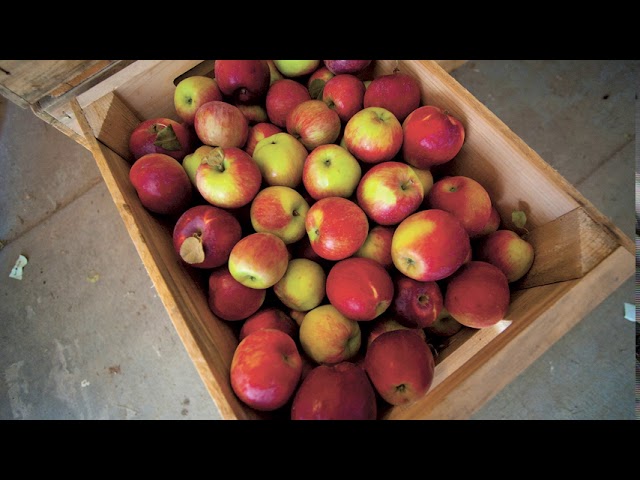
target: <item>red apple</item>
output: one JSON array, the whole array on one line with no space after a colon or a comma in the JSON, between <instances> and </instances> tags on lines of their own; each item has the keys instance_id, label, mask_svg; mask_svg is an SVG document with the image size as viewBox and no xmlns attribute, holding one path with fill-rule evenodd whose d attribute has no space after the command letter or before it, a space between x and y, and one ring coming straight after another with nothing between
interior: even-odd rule
<instances>
[{"instance_id":1,"label":"red apple","mask_svg":"<svg viewBox=\"0 0 640 480\"><path fill-rule=\"evenodd\" d=\"M460 120L439 107L426 105L416 109L407 116L402 124L404 140L402 146L402 154L405 161L411 165L423 169L428 169L436 165L443 164L453 159L461 149L465 139L465 128Z\"/></svg>"},{"instance_id":2,"label":"red apple","mask_svg":"<svg viewBox=\"0 0 640 480\"><path fill-rule=\"evenodd\" d=\"M371 64L372 60L323 60L325 67L335 75L342 74L352 74L354 75L362 72Z\"/></svg>"},{"instance_id":3,"label":"red apple","mask_svg":"<svg viewBox=\"0 0 640 480\"><path fill-rule=\"evenodd\" d=\"M383 314L371 322L369 333L367 339L367 349L373 341L379 336L384 333L390 331L402 329L408 330L414 333L424 341L426 341L426 335L424 329L415 327L408 327L397 321L394 317L387 314Z\"/></svg>"},{"instance_id":4,"label":"red apple","mask_svg":"<svg viewBox=\"0 0 640 480\"><path fill-rule=\"evenodd\" d=\"M330 270L326 282L326 294L329 302L345 316L355 321L370 321L378 317L388 309L394 299L394 286L392 278L386 269L377 262L371 259L358 257L352 257L336 262Z\"/></svg>"},{"instance_id":5,"label":"red apple","mask_svg":"<svg viewBox=\"0 0 640 480\"><path fill-rule=\"evenodd\" d=\"M134 161L147 154L152 153L162 153L180 161L190 152L192 146L192 142L190 134L187 128L182 124L170 118L159 117L150 119L139 123L132 132L129 138L129 149Z\"/></svg>"},{"instance_id":6,"label":"red apple","mask_svg":"<svg viewBox=\"0 0 640 480\"><path fill-rule=\"evenodd\" d=\"M439 285L434 281L418 281L401 274L397 274L394 278L394 290L396 293L393 300L390 311L399 322L411 328L424 328L434 324L442 310L444 302L442 292Z\"/></svg>"},{"instance_id":7,"label":"red apple","mask_svg":"<svg viewBox=\"0 0 640 480\"><path fill-rule=\"evenodd\" d=\"M392 405L401 405L411 403L424 396L430 388L434 377L435 361L430 346L411 330L398 329L381 334L370 344L366 352L364 363L365 371L378 394L388 403Z\"/></svg>"},{"instance_id":8,"label":"red apple","mask_svg":"<svg viewBox=\"0 0 640 480\"><path fill-rule=\"evenodd\" d=\"M514 231L507 229L499 229L487 235L479 241L475 250L475 259L493 264L501 270L506 276L509 283L514 282L520 279L530 270L534 260L534 250L533 245L519 235Z\"/></svg>"},{"instance_id":9,"label":"red apple","mask_svg":"<svg viewBox=\"0 0 640 480\"><path fill-rule=\"evenodd\" d=\"M358 185L356 192L358 204L372 221L380 225L396 225L418 209L422 204L424 196L423 185L413 168L404 162L386 161L375 165L364 174Z\"/></svg>"},{"instance_id":10,"label":"red apple","mask_svg":"<svg viewBox=\"0 0 640 480\"><path fill-rule=\"evenodd\" d=\"M275 307L268 307L260 310L246 319L242 325L239 334L239 341L241 341L250 334L258 330L269 328L280 330L287 334L294 339L297 339L298 325L289 315L280 309Z\"/></svg>"},{"instance_id":11,"label":"red apple","mask_svg":"<svg viewBox=\"0 0 640 480\"><path fill-rule=\"evenodd\" d=\"M223 96L217 84L216 80L210 77L202 75L195 75L183 79L177 84L174 93L174 107L177 114L184 122L193 125L197 109L205 103L216 100L223 101Z\"/></svg>"},{"instance_id":12,"label":"red apple","mask_svg":"<svg viewBox=\"0 0 640 480\"><path fill-rule=\"evenodd\" d=\"M293 396L300 381L302 370L302 360L295 341L288 335L280 330L272 329L261 329L250 334L241 341L236 348L233 355L230 368L230 378L232 389L240 400L252 408L261 411L272 411L282 407L290 401Z\"/></svg>"},{"instance_id":13,"label":"red apple","mask_svg":"<svg viewBox=\"0 0 640 480\"><path fill-rule=\"evenodd\" d=\"M222 101L211 101L202 105L196 112L194 120L194 126L197 137L203 144L213 146L242 148L246 142L248 135L249 124L246 118L239 108L229 103Z\"/></svg>"},{"instance_id":14,"label":"red apple","mask_svg":"<svg viewBox=\"0 0 640 480\"><path fill-rule=\"evenodd\" d=\"M306 148L310 151L321 145L333 143L337 140L341 130L341 123L340 118L336 112L330 108L322 100L308 100L298 104L289 113L286 120L286 131L301 141Z\"/></svg>"},{"instance_id":15,"label":"red apple","mask_svg":"<svg viewBox=\"0 0 640 480\"><path fill-rule=\"evenodd\" d=\"M227 262L232 248L242 238L242 230L239 221L229 212L211 205L198 205L190 208L181 215L174 226L172 238L175 251L183 261L193 267L206 269L219 267Z\"/></svg>"},{"instance_id":16,"label":"red apple","mask_svg":"<svg viewBox=\"0 0 640 480\"><path fill-rule=\"evenodd\" d=\"M282 129L269 122L260 122L249 127L247 140L243 149L252 157L256 146L261 140L277 133L281 133Z\"/></svg>"},{"instance_id":17,"label":"red apple","mask_svg":"<svg viewBox=\"0 0 640 480\"><path fill-rule=\"evenodd\" d=\"M251 223L255 231L273 233L282 239L287 245L298 241L306 235L305 224L305 218L310 206L298 191L286 186L268 186L259 191L251 203L250 214Z\"/></svg>"},{"instance_id":18,"label":"red apple","mask_svg":"<svg viewBox=\"0 0 640 480\"><path fill-rule=\"evenodd\" d=\"M490 196L486 189L477 181L469 177L460 175L458 176L447 176L435 182L428 196L428 205L432 208L448 211L458 218L471 238L479 236L487 224L490 218L492 205Z\"/></svg>"},{"instance_id":19,"label":"red apple","mask_svg":"<svg viewBox=\"0 0 640 480\"><path fill-rule=\"evenodd\" d=\"M487 262L481 261L471 261L460 268L447 283L444 299L444 305L448 312L461 324L473 328L484 328L495 324L506 317L510 303L510 292L507 277L499 268Z\"/></svg>"},{"instance_id":20,"label":"red apple","mask_svg":"<svg viewBox=\"0 0 640 480\"><path fill-rule=\"evenodd\" d=\"M250 127L258 123L263 123L269 121L265 106L261 104L246 104L236 103L235 106L242 112L246 119Z\"/></svg>"},{"instance_id":21,"label":"red apple","mask_svg":"<svg viewBox=\"0 0 640 480\"><path fill-rule=\"evenodd\" d=\"M353 255L362 245L368 236L369 224L366 214L355 202L341 197L325 197L311 205L305 220L305 227L313 250L324 259L334 261L342 260Z\"/></svg>"},{"instance_id":22,"label":"red apple","mask_svg":"<svg viewBox=\"0 0 640 480\"><path fill-rule=\"evenodd\" d=\"M499 213L496 208L492 204L491 213L489 219L482 230L477 236L482 237L487 235L498 230L501 224L501 218Z\"/></svg>"},{"instance_id":23,"label":"red apple","mask_svg":"<svg viewBox=\"0 0 640 480\"><path fill-rule=\"evenodd\" d=\"M334 365L318 365L309 372L298 388L292 401L291 420L377 420L377 401L374 389L364 370L348 360Z\"/></svg>"},{"instance_id":24,"label":"red apple","mask_svg":"<svg viewBox=\"0 0 640 480\"><path fill-rule=\"evenodd\" d=\"M316 147L307 155L303 166L302 181L307 192L314 200L332 196L337 196L348 198L352 196L361 178L361 166L355 157L347 150L339 145L330 143Z\"/></svg>"},{"instance_id":25,"label":"red apple","mask_svg":"<svg viewBox=\"0 0 640 480\"><path fill-rule=\"evenodd\" d=\"M419 281L435 281L443 279L454 273L466 260L471 250L470 239L461 222L452 214L443 210L435 209L428 209L419 211L409 216L397 226L392 239L391 253L394 265L400 273Z\"/></svg>"},{"instance_id":26,"label":"red apple","mask_svg":"<svg viewBox=\"0 0 640 480\"><path fill-rule=\"evenodd\" d=\"M248 204L254 199L260 189L262 181L262 175L257 165L245 151L234 147L223 148L219 147L204 155L202 162L196 171L196 185L197 189L204 199L211 204L223 208L238 208Z\"/></svg>"},{"instance_id":27,"label":"red apple","mask_svg":"<svg viewBox=\"0 0 640 480\"><path fill-rule=\"evenodd\" d=\"M339 74L330 79L324 86L322 100L331 108L336 111L342 122L346 123L351 117L363 108L363 101L365 93L365 87L363 81L351 74Z\"/></svg>"},{"instance_id":28,"label":"red apple","mask_svg":"<svg viewBox=\"0 0 640 480\"><path fill-rule=\"evenodd\" d=\"M368 258L375 260L387 269L393 268L393 261L391 255L391 244L395 227L377 225L370 229L366 240L354 256Z\"/></svg>"},{"instance_id":29,"label":"red apple","mask_svg":"<svg viewBox=\"0 0 640 480\"><path fill-rule=\"evenodd\" d=\"M136 160L131 167L129 173L129 178L143 206L148 210L155 213L165 215L180 215L188 208L193 198L193 191L191 182L186 172L179 161L172 157L161 153L149 153Z\"/></svg>"},{"instance_id":30,"label":"red apple","mask_svg":"<svg viewBox=\"0 0 640 480\"><path fill-rule=\"evenodd\" d=\"M377 77L373 79L367 88L364 96L363 103L365 108L373 106L385 108L393 113L401 124L409 114L420 106L421 100L421 96L420 85L416 78L406 73L395 71L393 73Z\"/></svg>"},{"instance_id":31,"label":"red apple","mask_svg":"<svg viewBox=\"0 0 640 480\"><path fill-rule=\"evenodd\" d=\"M208 281L208 304L210 309L218 318L228 321L237 321L246 319L258 311L263 304L266 297L266 290L255 289L247 287L241 284L233 278L226 265L224 265L211 272Z\"/></svg>"},{"instance_id":32,"label":"red apple","mask_svg":"<svg viewBox=\"0 0 640 480\"><path fill-rule=\"evenodd\" d=\"M286 128L286 119L291 110L301 103L311 99L308 89L298 81L287 78L284 78L273 83L267 92L265 102L268 118L271 123L282 128Z\"/></svg>"},{"instance_id":33,"label":"red apple","mask_svg":"<svg viewBox=\"0 0 640 480\"><path fill-rule=\"evenodd\" d=\"M250 104L255 103L264 98L269 87L271 75L268 63L264 60L231 60L224 59L220 60L216 60L214 66L214 75L220 89L223 94L233 98L235 102Z\"/></svg>"},{"instance_id":34,"label":"red apple","mask_svg":"<svg viewBox=\"0 0 640 480\"><path fill-rule=\"evenodd\" d=\"M357 159L365 163L378 163L391 160L400 152L403 142L403 132L402 125L390 111L380 107L369 107L361 110L351 117L344 127L344 139L346 147Z\"/></svg>"},{"instance_id":35,"label":"red apple","mask_svg":"<svg viewBox=\"0 0 640 480\"><path fill-rule=\"evenodd\" d=\"M285 243L277 236L271 233L257 232L247 235L235 244L229 256L228 267L233 277L239 282L248 287L256 289L265 289L271 287L281 279L286 271L289 259L289 254Z\"/></svg>"}]
</instances>

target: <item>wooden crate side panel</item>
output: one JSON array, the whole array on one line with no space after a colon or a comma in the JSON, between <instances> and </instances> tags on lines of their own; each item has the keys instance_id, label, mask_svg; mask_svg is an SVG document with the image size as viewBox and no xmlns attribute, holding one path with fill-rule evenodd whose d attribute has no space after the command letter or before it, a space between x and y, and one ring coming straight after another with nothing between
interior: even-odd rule
<instances>
[{"instance_id":1,"label":"wooden crate side panel","mask_svg":"<svg viewBox=\"0 0 640 480\"><path fill-rule=\"evenodd\" d=\"M508 318L512 323L497 337L449 375L424 397L410 405L391 408L383 418L390 419L461 419L468 418L529 366L534 361L633 274L635 270L634 256L623 247L618 247L608 258L599 264L581 279L547 285L521 291L515 296Z\"/></svg>"},{"instance_id":2,"label":"wooden crate side panel","mask_svg":"<svg viewBox=\"0 0 640 480\"><path fill-rule=\"evenodd\" d=\"M71 103L79 120L105 182L141 259L184 345L222 417L226 419L258 418L257 414L239 402L231 388L229 380L230 363L237 343L237 336L229 324L215 317L209 309L205 292L194 280L194 276L179 260L173 249L172 240L166 226L143 207L129 179L130 163L93 138L91 127L84 119L82 111L75 101Z\"/></svg>"}]
</instances>

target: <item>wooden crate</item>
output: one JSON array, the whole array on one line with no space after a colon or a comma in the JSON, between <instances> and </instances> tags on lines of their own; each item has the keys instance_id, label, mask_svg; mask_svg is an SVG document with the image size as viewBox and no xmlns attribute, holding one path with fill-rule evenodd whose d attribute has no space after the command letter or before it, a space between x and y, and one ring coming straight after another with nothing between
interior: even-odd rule
<instances>
[{"instance_id":1,"label":"wooden crate","mask_svg":"<svg viewBox=\"0 0 640 480\"><path fill-rule=\"evenodd\" d=\"M470 176L485 185L508 228L512 210L525 210L528 219L529 239L536 251L536 259L530 273L513 287L512 302L506 318L493 327L478 330L465 328L453 337L438 357L433 385L427 395L412 404L384 409L379 413L382 419L466 419L504 387L628 278L635 270L635 244L490 111L445 71L437 61L399 61L400 68L420 79L424 101L450 110L466 127L466 140L460 154L446 166L447 173ZM174 252L171 240L171 226L143 208L128 178L129 164L128 136L140 120L162 116L175 117L171 96L177 79L212 67L201 61L139 61L130 73L124 68L106 82L84 92L72 101L73 111L129 233L184 345L222 417L226 419L258 419L273 418L271 414L257 412L243 405L233 393L229 381L230 362L237 343L237 327L215 317L208 307L203 278L182 264ZM374 69L376 75L390 73L397 61L377 60Z\"/></svg>"}]
</instances>

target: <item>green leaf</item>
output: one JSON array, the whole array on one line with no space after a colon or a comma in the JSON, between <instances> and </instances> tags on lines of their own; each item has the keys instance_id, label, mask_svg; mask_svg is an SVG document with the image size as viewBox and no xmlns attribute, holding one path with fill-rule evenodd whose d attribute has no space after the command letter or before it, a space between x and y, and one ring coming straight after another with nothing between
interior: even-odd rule
<instances>
[{"instance_id":1,"label":"green leaf","mask_svg":"<svg viewBox=\"0 0 640 480\"><path fill-rule=\"evenodd\" d=\"M520 228L524 228L525 225L527 221L527 219L526 215L524 211L513 211L512 214L512 220L516 227Z\"/></svg>"},{"instance_id":2,"label":"green leaf","mask_svg":"<svg viewBox=\"0 0 640 480\"><path fill-rule=\"evenodd\" d=\"M172 127L172 125L168 125L158 131L156 139L154 145L169 151L179 151L182 147Z\"/></svg>"},{"instance_id":3,"label":"green leaf","mask_svg":"<svg viewBox=\"0 0 640 480\"><path fill-rule=\"evenodd\" d=\"M322 100L323 93L324 87L326 82L321 79L314 79L311 83L309 87L309 92L312 99Z\"/></svg>"}]
</instances>

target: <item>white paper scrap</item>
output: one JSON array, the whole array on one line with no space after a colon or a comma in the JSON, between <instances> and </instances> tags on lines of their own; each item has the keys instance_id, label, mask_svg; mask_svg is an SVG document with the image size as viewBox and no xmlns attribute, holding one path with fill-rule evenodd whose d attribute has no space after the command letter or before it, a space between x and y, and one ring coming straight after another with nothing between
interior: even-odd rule
<instances>
[{"instance_id":1,"label":"white paper scrap","mask_svg":"<svg viewBox=\"0 0 640 480\"><path fill-rule=\"evenodd\" d=\"M22 280L23 267L27 265L28 261L26 257L20 254L15 264L10 273L9 277L18 280Z\"/></svg>"},{"instance_id":2,"label":"white paper scrap","mask_svg":"<svg viewBox=\"0 0 640 480\"><path fill-rule=\"evenodd\" d=\"M635 305L628 303L625 302L624 306L625 310L625 319L630 320L628 321L636 322L636 309Z\"/></svg>"}]
</instances>

